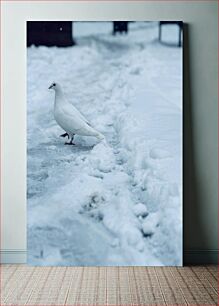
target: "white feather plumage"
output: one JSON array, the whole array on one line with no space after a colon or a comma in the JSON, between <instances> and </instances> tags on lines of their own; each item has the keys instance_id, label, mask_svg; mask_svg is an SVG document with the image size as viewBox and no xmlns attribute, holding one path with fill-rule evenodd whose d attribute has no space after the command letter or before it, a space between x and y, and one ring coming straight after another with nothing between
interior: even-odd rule
<instances>
[{"instance_id":1,"label":"white feather plumage","mask_svg":"<svg viewBox=\"0 0 219 306\"><path fill-rule=\"evenodd\" d=\"M83 136L93 136L99 139L99 140L103 140L104 136L99 132L93 128L85 117L65 98L64 94L60 85L56 83L54 83L48 88L50 89L54 89L55 91L54 114L55 119L59 126L64 129L72 140L75 134Z\"/></svg>"}]
</instances>

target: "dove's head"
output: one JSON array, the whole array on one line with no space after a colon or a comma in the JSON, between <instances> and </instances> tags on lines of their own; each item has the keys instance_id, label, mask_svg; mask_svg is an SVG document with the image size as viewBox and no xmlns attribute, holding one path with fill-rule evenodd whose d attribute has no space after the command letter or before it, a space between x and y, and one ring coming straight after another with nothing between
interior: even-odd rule
<instances>
[{"instance_id":1,"label":"dove's head","mask_svg":"<svg viewBox=\"0 0 219 306\"><path fill-rule=\"evenodd\" d=\"M56 91L59 90L61 90L61 88L59 84L55 82L51 84L48 89L52 89Z\"/></svg>"}]
</instances>

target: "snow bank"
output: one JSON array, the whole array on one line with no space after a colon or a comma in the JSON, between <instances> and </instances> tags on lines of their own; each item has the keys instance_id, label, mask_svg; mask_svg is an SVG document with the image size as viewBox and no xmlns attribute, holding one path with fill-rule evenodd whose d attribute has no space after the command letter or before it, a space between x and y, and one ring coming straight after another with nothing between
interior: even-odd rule
<instances>
[{"instance_id":1,"label":"snow bank","mask_svg":"<svg viewBox=\"0 0 219 306\"><path fill-rule=\"evenodd\" d=\"M130 172L133 179L133 191L144 206L140 208L147 207L148 216L142 222L142 230L145 236L151 236L150 244L159 256L157 257L165 264L181 264L182 236L182 167L181 163L182 157L182 118L180 108L172 104L168 104L164 105L164 102L158 94L148 89L137 94L133 100L126 112L117 117L116 126L126 163L126 170Z\"/></svg>"}]
</instances>

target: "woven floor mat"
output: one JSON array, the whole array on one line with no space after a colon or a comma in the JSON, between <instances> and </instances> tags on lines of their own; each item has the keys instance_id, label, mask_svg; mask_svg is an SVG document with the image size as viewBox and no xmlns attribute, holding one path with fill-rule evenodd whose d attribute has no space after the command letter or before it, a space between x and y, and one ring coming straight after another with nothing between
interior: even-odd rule
<instances>
[{"instance_id":1,"label":"woven floor mat","mask_svg":"<svg viewBox=\"0 0 219 306\"><path fill-rule=\"evenodd\" d=\"M90 305L115 306L168 305L217 305L218 295L218 275L217 266L198 266L178 268L176 267L32 267L24 265L17 265L1 265L1 305L64 305L81 306Z\"/></svg>"}]
</instances>

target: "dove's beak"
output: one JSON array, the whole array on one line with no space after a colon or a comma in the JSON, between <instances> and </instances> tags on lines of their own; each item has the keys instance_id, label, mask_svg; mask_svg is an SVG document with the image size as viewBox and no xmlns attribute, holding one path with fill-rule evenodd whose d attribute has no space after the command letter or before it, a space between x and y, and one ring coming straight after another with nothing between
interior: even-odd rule
<instances>
[{"instance_id":1,"label":"dove's beak","mask_svg":"<svg viewBox=\"0 0 219 306\"><path fill-rule=\"evenodd\" d=\"M51 87L50 85L48 89L50 89L54 86L52 84Z\"/></svg>"}]
</instances>

